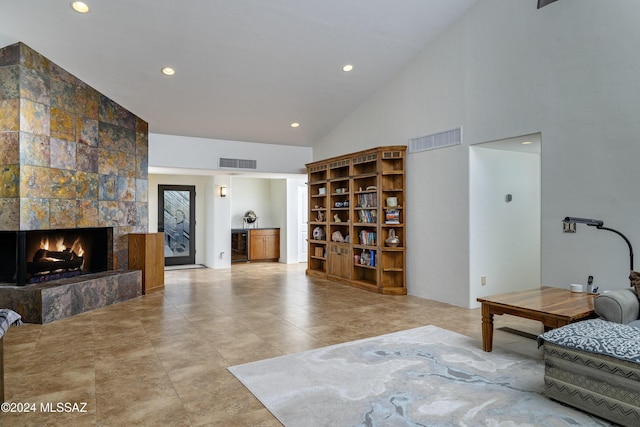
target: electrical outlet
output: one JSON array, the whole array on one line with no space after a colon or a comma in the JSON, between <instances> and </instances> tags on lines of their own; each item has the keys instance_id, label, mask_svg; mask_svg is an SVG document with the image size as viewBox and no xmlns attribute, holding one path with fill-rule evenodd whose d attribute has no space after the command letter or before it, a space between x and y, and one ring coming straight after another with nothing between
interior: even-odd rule
<instances>
[{"instance_id":1,"label":"electrical outlet","mask_svg":"<svg viewBox=\"0 0 640 427\"><path fill-rule=\"evenodd\" d=\"M485 275L482 275L481 278L481 285L484 286L487 284L487 279Z\"/></svg>"}]
</instances>

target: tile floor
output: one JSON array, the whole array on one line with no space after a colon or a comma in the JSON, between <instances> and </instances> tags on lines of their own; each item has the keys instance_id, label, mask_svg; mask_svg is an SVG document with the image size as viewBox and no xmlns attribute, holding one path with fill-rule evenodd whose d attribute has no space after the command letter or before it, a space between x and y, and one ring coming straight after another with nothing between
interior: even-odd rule
<instances>
[{"instance_id":1,"label":"tile floor","mask_svg":"<svg viewBox=\"0 0 640 427\"><path fill-rule=\"evenodd\" d=\"M225 369L229 366L430 324L476 338L481 347L481 321L479 309L466 309L412 296L385 296L306 276L304 271L306 264L289 265L275 263L235 264L228 270L195 269L166 271L164 289L139 298L48 324L11 327L4 338L5 398L7 402L36 406L33 413L0 413L0 426L50 425L99 426L147 425L180 426L280 426L278 421ZM532 357L543 357L534 341L496 329L493 347L503 346ZM543 332L539 323L510 316L496 316L495 327L505 326L535 334ZM87 412L41 412L41 404L76 403Z\"/></svg>"}]
</instances>

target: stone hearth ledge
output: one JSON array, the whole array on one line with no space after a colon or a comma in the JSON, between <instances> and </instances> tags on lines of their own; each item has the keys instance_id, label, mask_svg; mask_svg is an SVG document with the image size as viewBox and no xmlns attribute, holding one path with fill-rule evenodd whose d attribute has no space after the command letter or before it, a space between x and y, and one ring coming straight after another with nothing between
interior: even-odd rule
<instances>
[{"instance_id":1,"label":"stone hearth ledge","mask_svg":"<svg viewBox=\"0 0 640 427\"><path fill-rule=\"evenodd\" d=\"M121 270L114 270L89 274L42 283L36 283L23 286L8 284L0 284L0 305L4 308L12 309L22 316L22 320L27 323L43 324L102 307L125 301L142 295L142 272L138 270L131 271Z\"/></svg>"}]
</instances>

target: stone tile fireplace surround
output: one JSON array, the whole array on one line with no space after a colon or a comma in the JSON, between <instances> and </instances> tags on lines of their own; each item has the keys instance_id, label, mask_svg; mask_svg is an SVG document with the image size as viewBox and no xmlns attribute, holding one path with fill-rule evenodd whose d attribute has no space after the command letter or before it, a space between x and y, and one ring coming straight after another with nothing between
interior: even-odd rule
<instances>
[{"instance_id":1,"label":"stone tile fireplace surround","mask_svg":"<svg viewBox=\"0 0 640 427\"><path fill-rule=\"evenodd\" d=\"M141 295L141 272L128 272L128 234L148 232L148 124L144 121L22 43L0 48L0 233L45 230L110 227L113 238L107 249L106 271L23 286L7 282L0 284L0 306L13 309L21 314L26 322L42 323ZM0 253L6 253L7 248L0 248Z\"/></svg>"}]
</instances>

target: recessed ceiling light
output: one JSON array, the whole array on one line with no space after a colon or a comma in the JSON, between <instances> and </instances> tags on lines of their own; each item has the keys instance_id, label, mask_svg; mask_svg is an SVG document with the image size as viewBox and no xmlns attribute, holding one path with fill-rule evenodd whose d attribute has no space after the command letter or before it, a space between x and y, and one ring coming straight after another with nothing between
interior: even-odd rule
<instances>
[{"instance_id":1,"label":"recessed ceiling light","mask_svg":"<svg viewBox=\"0 0 640 427\"><path fill-rule=\"evenodd\" d=\"M89 7L86 3L79 1L75 1L71 3L71 6L76 12L84 14L89 12Z\"/></svg>"},{"instance_id":2,"label":"recessed ceiling light","mask_svg":"<svg viewBox=\"0 0 640 427\"><path fill-rule=\"evenodd\" d=\"M293 123L292 122L290 126L293 128L296 128L300 126L300 123L296 122Z\"/></svg>"},{"instance_id":3,"label":"recessed ceiling light","mask_svg":"<svg viewBox=\"0 0 640 427\"><path fill-rule=\"evenodd\" d=\"M348 64L346 65L341 69L345 72L348 72L353 70L353 65Z\"/></svg>"},{"instance_id":4,"label":"recessed ceiling light","mask_svg":"<svg viewBox=\"0 0 640 427\"><path fill-rule=\"evenodd\" d=\"M531 141L525 141L520 144L524 145L528 145L532 143Z\"/></svg>"},{"instance_id":5,"label":"recessed ceiling light","mask_svg":"<svg viewBox=\"0 0 640 427\"><path fill-rule=\"evenodd\" d=\"M175 70L173 68L169 67L165 67L161 69L162 73L168 76L172 76L175 74Z\"/></svg>"}]
</instances>

